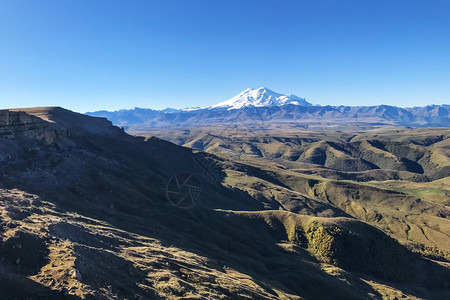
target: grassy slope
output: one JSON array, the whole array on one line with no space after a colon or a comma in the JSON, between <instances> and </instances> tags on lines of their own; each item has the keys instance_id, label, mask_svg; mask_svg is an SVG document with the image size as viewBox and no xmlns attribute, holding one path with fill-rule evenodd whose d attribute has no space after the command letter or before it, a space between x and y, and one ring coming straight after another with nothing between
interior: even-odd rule
<instances>
[{"instance_id":1,"label":"grassy slope","mask_svg":"<svg viewBox=\"0 0 450 300\"><path fill-rule=\"evenodd\" d=\"M329 203L352 216L377 227L416 251L433 258L446 260L450 259L449 183L448 154L450 130L446 129L414 129L393 127L361 132L336 132L278 131L255 132L228 134L225 139L223 132L212 131L210 135L205 135L205 130L197 129L184 136L184 140L207 141L202 143L203 149L254 165L265 170L282 183L285 189L299 193L294 195L281 196L272 191L271 197L282 203L287 203L287 211L292 209L287 199L306 197ZM228 174L227 184L245 190L246 175ZM351 171L348 166L358 167L358 157L381 169ZM165 132L166 138L173 139L177 134ZM187 146L196 146L188 141ZM302 214L308 213L303 209Z\"/></svg>"}]
</instances>

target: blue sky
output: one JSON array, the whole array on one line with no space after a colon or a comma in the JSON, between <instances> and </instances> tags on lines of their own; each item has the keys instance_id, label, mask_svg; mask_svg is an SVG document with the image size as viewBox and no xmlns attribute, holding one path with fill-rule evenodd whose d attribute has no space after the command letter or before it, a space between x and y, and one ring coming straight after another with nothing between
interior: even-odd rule
<instances>
[{"instance_id":1,"label":"blue sky","mask_svg":"<svg viewBox=\"0 0 450 300\"><path fill-rule=\"evenodd\" d=\"M346 105L365 105L386 104L402 106L415 106L450 103L450 1L425 0L421 1L347 0L272 1L234 0L191 0L187 1L113 0L18 0L10 1L0 0L0 108L40 106L61 106L80 112L104 109L111 110L136 107L161 108L170 107L207 106L230 98L247 88L264 86L278 92L295 94L315 104Z\"/></svg>"}]
</instances>

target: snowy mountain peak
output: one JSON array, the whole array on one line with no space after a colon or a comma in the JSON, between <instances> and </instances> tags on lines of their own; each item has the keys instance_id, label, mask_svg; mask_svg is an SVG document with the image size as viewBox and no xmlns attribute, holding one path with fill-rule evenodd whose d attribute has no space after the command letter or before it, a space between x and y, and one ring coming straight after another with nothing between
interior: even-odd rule
<instances>
[{"instance_id":1,"label":"snowy mountain peak","mask_svg":"<svg viewBox=\"0 0 450 300\"><path fill-rule=\"evenodd\" d=\"M304 99L290 94L285 95L277 93L271 90L264 87L259 87L261 88L255 89L249 88L232 98L228 100L209 107L210 108L227 108L228 110L235 109L239 109L245 107L257 107L276 106L280 106L288 104L307 106L312 105Z\"/></svg>"}]
</instances>

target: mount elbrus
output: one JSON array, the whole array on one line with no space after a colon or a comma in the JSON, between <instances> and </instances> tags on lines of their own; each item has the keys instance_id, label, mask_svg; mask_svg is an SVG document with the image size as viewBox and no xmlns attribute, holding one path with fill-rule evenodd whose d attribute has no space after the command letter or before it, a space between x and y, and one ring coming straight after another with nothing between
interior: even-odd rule
<instances>
[{"instance_id":1,"label":"mount elbrus","mask_svg":"<svg viewBox=\"0 0 450 300\"><path fill-rule=\"evenodd\" d=\"M138 108L127 110L121 110L112 112L102 111L87 113L88 115L107 118L117 125L133 131L141 131L162 128L183 128L187 129L214 126L218 127L229 126L238 120L245 119L252 119L264 122L265 126L272 128L282 127L287 128L320 129L328 130L332 128L337 130L360 129L371 129L386 126L441 127L450 127L450 105L432 105L423 107L403 108L388 105L366 106L324 106L312 105L304 99L293 95L283 95L264 88L258 89L248 89L229 100L204 108L176 109L157 110Z\"/></svg>"}]
</instances>

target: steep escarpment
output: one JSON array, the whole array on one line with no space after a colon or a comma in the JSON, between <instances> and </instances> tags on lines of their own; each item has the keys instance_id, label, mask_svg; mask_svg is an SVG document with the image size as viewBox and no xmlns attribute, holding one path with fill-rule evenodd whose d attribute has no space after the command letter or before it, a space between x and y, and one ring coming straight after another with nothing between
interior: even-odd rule
<instances>
[{"instance_id":1,"label":"steep escarpment","mask_svg":"<svg viewBox=\"0 0 450 300\"><path fill-rule=\"evenodd\" d=\"M53 144L57 142L59 137L67 135L65 131L52 124L46 122L39 118L21 111L0 110L0 137L12 139L18 137L23 136L35 139L36 140L42 141L48 144Z\"/></svg>"}]
</instances>

